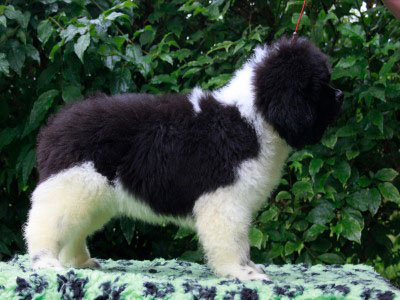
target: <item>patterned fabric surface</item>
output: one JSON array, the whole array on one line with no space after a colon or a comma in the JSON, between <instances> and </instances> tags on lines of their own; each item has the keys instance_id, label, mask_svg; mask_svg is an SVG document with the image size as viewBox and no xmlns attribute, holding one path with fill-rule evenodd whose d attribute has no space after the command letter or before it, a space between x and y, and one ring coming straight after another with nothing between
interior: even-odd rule
<instances>
[{"instance_id":1,"label":"patterned fabric surface","mask_svg":"<svg viewBox=\"0 0 400 300\"><path fill-rule=\"evenodd\" d=\"M94 299L99 300L114 299L221 299L225 300L232 299L321 299L325 300L342 299L378 299L383 300L400 299L400 291L392 286L370 267L362 265L318 265L310 267L303 265L265 266L265 270L272 281L252 281L244 282L215 277L207 266L183 261L158 259L153 261L100 260L102 270L85 270L69 269L61 270L43 269L36 271L32 270L27 256L17 256L7 263L0 262L0 299Z\"/></svg>"}]
</instances>

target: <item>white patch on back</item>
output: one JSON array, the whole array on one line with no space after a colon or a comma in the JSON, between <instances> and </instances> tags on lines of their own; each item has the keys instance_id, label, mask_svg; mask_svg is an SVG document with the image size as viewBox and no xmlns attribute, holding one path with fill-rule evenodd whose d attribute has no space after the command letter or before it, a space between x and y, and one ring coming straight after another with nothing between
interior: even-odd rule
<instances>
[{"instance_id":1,"label":"white patch on back","mask_svg":"<svg viewBox=\"0 0 400 300\"><path fill-rule=\"evenodd\" d=\"M222 104L236 106L240 112L243 118L245 118L249 123L253 125L258 135L260 136L263 129L262 121L261 118L256 111L255 104L255 95L253 83L252 83L255 65L260 62L268 53L267 47L262 47L260 46L255 49L252 57L242 68L235 72L234 76L227 85L213 92L213 96Z\"/></svg>"},{"instance_id":2,"label":"white patch on back","mask_svg":"<svg viewBox=\"0 0 400 300\"><path fill-rule=\"evenodd\" d=\"M201 98L203 97L205 93L204 92L201 88L197 87L195 87L190 94L188 98L188 100L192 103L195 113L197 113L201 112L200 103Z\"/></svg>"}]
</instances>

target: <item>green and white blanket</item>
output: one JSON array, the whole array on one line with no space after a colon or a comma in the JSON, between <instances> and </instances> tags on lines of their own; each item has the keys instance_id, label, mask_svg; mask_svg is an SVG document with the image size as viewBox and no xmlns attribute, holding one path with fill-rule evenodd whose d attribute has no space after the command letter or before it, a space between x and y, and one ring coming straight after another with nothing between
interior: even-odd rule
<instances>
[{"instance_id":1,"label":"green and white blanket","mask_svg":"<svg viewBox=\"0 0 400 300\"><path fill-rule=\"evenodd\" d=\"M219 299L223 300L234 299L327 299L376 299L383 300L400 299L400 291L379 275L370 267L362 265L318 265L310 267L303 265L286 265L282 266L272 265L265 266L265 270L272 281L252 281L246 282L215 277L207 266L183 261L158 259L153 261L101 260L102 270L85 270L69 269L58 271L50 269L32 270L27 256L17 256L9 262L0 262L0 299L94 299L99 300L114 299Z\"/></svg>"}]
</instances>

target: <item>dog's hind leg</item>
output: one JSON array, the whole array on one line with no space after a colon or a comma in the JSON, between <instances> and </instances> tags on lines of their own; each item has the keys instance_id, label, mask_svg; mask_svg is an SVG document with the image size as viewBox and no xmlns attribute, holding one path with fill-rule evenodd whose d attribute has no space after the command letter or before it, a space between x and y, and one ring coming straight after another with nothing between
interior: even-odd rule
<instances>
[{"instance_id":1,"label":"dog's hind leg","mask_svg":"<svg viewBox=\"0 0 400 300\"><path fill-rule=\"evenodd\" d=\"M34 268L53 267L77 267L81 268L98 266L95 260L91 259L86 244L86 237L99 229L114 216L115 211L113 203L112 190L105 177L95 171L91 163L86 163L61 172L41 183L32 194L32 205L24 232L29 254Z\"/></svg>"}]
</instances>

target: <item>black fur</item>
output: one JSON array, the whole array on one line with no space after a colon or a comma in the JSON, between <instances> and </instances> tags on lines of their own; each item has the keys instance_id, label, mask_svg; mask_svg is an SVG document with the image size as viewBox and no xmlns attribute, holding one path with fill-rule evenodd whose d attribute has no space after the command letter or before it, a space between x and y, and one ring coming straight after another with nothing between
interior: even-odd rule
<instances>
[{"instance_id":1,"label":"black fur","mask_svg":"<svg viewBox=\"0 0 400 300\"><path fill-rule=\"evenodd\" d=\"M200 103L201 111L196 115L191 104L185 95L173 95L155 96L140 94L127 94L110 97L103 95L67 107L58 113L40 133L37 153L39 174L41 183L50 176L70 167L86 161L92 161L97 171L105 176L111 181L118 178L127 190L146 202L155 212L168 215L185 215L191 212L196 199L202 194L233 183L235 179L234 169L244 160L258 155L259 146L254 129L242 118L236 107L223 107L210 95L203 98Z\"/></svg>"},{"instance_id":2,"label":"black fur","mask_svg":"<svg viewBox=\"0 0 400 300\"><path fill-rule=\"evenodd\" d=\"M234 183L236 167L243 161L257 156L260 148L255 130L241 115L237 107L221 105L210 95L206 95L199 101L201 110L197 115L186 95L171 95L155 96L144 94L127 94L115 96L97 95L88 100L71 105L61 110L40 132L37 151L38 168L41 182L63 170L84 162L93 162L97 171L107 177L111 184L117 178L127 191L145 202L157 213L168 215L186 215L191 213L196 199L203 194ZM271 47L266 58L256 66L253 83L256 93L256 108L288 144L296 148L318 142L327 126L336 118L340 111L343 95L329 86L330 72L326 57L309 41L299 38L294 40L282 39Z\"/></svg>"},{"instance_id":3,"label":"black fur","mask_svg":"<svg viewBox=\"0 0 400 300\"><path fill-rule=\"evenodd\" d=\"M267 57L256 68L254 79L254 84L256 92L256 106L268 122L273 125L280 135L290 145L295 148L301 148L307 145L319 142L327 126L333 122L340 113L343 99L343 92L329 87L330 70L326 56L307 39L296 37L292 39L283 38L273 45Z\"/></svg>"}]
</instances>

